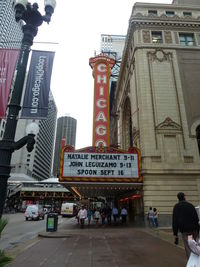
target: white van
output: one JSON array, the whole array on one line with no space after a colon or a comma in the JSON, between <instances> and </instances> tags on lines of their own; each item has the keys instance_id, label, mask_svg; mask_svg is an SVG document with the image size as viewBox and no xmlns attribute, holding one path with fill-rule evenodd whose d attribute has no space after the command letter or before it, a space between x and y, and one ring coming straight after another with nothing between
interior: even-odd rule
<instances>
[{"instance_id":1,"label":"white van","mask_svg":"<svg viewBox=\"0 0 200 267\"><path fill-rule=\"evenodd\" d=\"M36 220L43 219L44 221L45 215L44 211L42 207L38 205L28 205L25 212L25 219L28 220Z\"/></svg>"},{"instance_id":2,"label":"white van","mask_svg":"<svg viewBox=\"0 0 200 267\"><path fill-rule=\"evenodd\" d=\"M77 213L77 205L74 203L63 203L61 207L61 214L63 217L68 216L75 216Z\"/></svg>"}]
</instances>

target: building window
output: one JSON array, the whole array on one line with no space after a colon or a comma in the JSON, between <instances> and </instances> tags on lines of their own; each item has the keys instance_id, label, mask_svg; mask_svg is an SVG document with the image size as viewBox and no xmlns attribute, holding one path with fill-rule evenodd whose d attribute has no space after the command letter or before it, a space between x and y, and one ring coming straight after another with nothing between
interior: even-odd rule
<instances>
[{"instance_id":1,"label":"building window","mask_svg":"<svg viewBox=\"0 0 200 267\"><path fill-rule=\"evenodd\" d=\"M152 42L155 43L163 43L162 32L152 31Z\"/></svg>"},{"instance_id":2,"label":"building window","mask_svg":"<svg viewBox=\"0 0 200 267\"><path fill-rule=\"evenodd\" d=\"M200 154L200 124L196 129L196 135L197 141L199 152Z\"/></svg>"},{"instance_id":3,"label":"building window","mask_svg":"<svg viewBox=\"0 0 200 267\"><path fill-rule=\"evenodd\" d=\"M179 40L181 45L184 46L193 46L195 45L194 38L194 34L186 33L179 33Z\"/></svg>"},{"instance_id":4,"label":"building window","mask_svg":"<svg viewBox=\"0 0 200 267\"><path fill-rule=\"evenodd\" d=\"M166 11L166 15L169 17L173 17L175 14L175 12L173 11Z\"/></svg>"},{"instance_id":5,"label":"building window","mask_svg":"<svg viewBox=\"0 0 200 267\"><path fill-rule=\"evenodd\" d=\"M192 12L183 12L183 16L185 17L189 17L187 16L192 17Z\"/></svg>"},{"instance_id":6,"label":"building window","mask_svg":"<svg viewBox=\"0 0 200 267\"><path fill-rule=\"evenodd\" d=\"M148 15L153 15L157 16L158 15L157 10L148 10Z\"/></svg>"}]
</instances>

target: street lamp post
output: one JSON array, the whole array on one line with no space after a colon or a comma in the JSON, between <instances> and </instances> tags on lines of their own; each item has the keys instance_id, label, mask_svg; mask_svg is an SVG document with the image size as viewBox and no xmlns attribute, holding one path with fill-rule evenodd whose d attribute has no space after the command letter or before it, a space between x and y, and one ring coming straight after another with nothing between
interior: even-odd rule
<instances>
[{"instance_id":1,"label":"street lamp post","mask_svg":"<svg viewBox=\"0 0 200 267\"><path fill-rule=\"evenodd\" d=\"M16 142L14 141L18 118L18 115L21 108L20 104L22 95L25 76L30 48L32 46L34 37L37 35L38 28L44 21L49 23L51 19L51 15L53 14L56 4L56 0L44 0L45 8L45 14L43 17L38 10L38 6L37 2L32 5L25 0L15 0L14 6L15 12L15 17L16 21L23 20L24 24L22 27L23 33L23 37L19 56L17 66L17 73L15 82L11 97L6 123L5 130L3 138L0 142L0 218L2 217L3 211L4 206L7 193L7 181L10 176L10 172L11 168L10 164L11 162L12 153L27 144L27 149L30 153L32 151L34 146L35 140L34 141L35 132L33 131L26 136L22 138Z\"/></svg>"}]
</instances>

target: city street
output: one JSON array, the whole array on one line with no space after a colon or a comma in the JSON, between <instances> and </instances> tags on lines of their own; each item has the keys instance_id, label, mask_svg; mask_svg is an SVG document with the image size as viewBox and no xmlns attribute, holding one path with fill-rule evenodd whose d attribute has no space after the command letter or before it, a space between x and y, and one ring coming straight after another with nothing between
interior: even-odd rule
<instances>
[{"instance_id":1,"label":"city street","mask_svg":"<svg viewBox=\"0 0 200 267\"><path fill-rule=\"evenodd\" d=\"M25 221L24 213L16 213L12 214L4 214L3 217L8 219L8 223L4 229L0 241L0 249L5 249L3 250L9 251L19 246L25 244L28 240L29 242L32 240L37 237L39 232L47 230L46 229L46 217L45 215L45 220L35 221ZM59 217L59 224L62 223L62 219L63 218Z\"/></svg>"}]
</instances>

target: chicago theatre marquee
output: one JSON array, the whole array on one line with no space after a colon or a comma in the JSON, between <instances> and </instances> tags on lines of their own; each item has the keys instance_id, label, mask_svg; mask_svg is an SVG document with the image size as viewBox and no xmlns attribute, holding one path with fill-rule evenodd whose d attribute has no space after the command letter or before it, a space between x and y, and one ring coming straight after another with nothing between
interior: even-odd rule
<instances>
[{"instance_id":1,"label":"chicago theatre marquee","mask_svg":"<svg viewBox=\"0 0 200 267\"><path fill-rule=\"evenodd\" d=\"M111 70L115 63L115 61L107 56L102 54L101 54L93 58L90 58L90 65L93 69L94 85L94 103L93 126L93 139L92 146L76 150L70 146L65 146L62 150L60 164L59 181L63 182L83 198L92 197L102 197L119 203L130 204L130 202L134 202L135 209L141 213L142 211L141 207L142 195L141 190L142 186L140 151L135 147L131 147L126 150L118 149L110 145L110 117L109 94L109 87Z\"/></svg>"}]
</instances>

